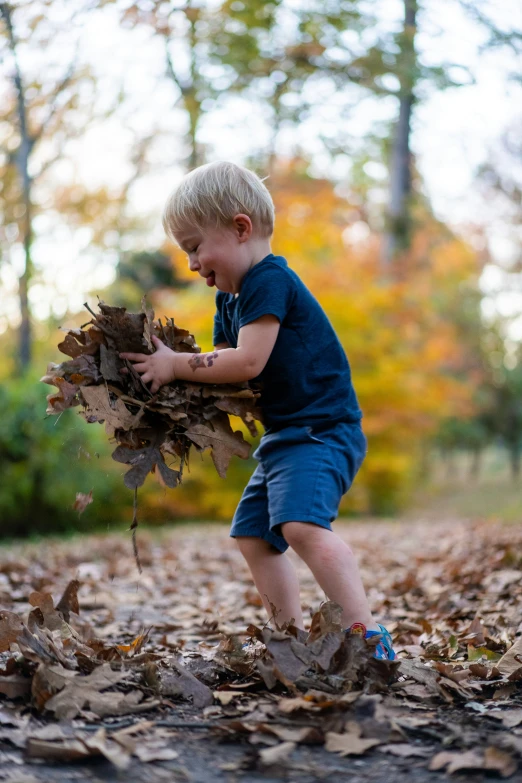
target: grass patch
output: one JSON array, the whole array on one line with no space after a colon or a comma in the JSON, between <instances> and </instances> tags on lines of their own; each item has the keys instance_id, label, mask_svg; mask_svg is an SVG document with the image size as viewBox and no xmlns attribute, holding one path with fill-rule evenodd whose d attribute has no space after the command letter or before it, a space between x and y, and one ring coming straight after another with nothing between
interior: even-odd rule
<instances>
[{"instance_id":1,"label":"grass patch","mask_svg":"<svg viewBox=\"0 0 522 783\"><path fill-rule=\"evenodd\" d=\"M434 461L432 473L433 477L427 486L419 489L410 508L406 515L408 519L414 516L428 516L488 519L514 523L522 521L522 492L520 480L516 480L511 476L508 462L504 452L498 449L491 449L484 455L478 476L472 476L471 458L465 454L456 454L449 464L438 460Z\"/></svg>"}]
</instances>

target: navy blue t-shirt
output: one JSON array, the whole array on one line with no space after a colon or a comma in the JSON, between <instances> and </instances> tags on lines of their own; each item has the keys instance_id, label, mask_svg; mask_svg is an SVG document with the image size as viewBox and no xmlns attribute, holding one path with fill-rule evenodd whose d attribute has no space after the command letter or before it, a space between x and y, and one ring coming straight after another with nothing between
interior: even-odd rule
<instances>
[{"instance_id":1,"label":"navy blue t-shirt","mask_svg":"<svg viewBox=\"0 0 522 783\"><path fill-rule=\"evenodd\" d=\"M261 389L260 403L266 430L273 431L289 425L316 424L340 421L358 422L362 415L352 383L348 360L334 330L321 306L283 257L270 254L250 269L243 279L239 296L218 291L216 295L217 310L214 321L213 344L217 345L225 342L235 349L240 328L267 314L274 314L281 324L276 343L262 373L250 382Z\"/></svg>"}]
</instances>

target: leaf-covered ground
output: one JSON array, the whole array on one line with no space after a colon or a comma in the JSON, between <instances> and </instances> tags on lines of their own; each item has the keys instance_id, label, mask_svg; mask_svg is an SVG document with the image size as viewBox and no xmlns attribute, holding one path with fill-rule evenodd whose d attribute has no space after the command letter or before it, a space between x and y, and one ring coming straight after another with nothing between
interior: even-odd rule
<instances>
[{"instance_id":1,"label":"leaf-covered ground","mask_svg":"<svg viewBox=\"0 0 522 783\"><path fill-rule=\"evenodd\" d=\"M399 663L375 662L371 649L359 636L345 637L339 630L335 605L327 604L304 566L300 565L303 601L313 618L310 634L266 628L262 607L242 559L223 526L180 527L153 537L142 533L139 542L144 573L138 575L129 536L113 535L6 548L0 551L0 585L3 611L0 616L0 742L0 779L29 783L41 780L164 780L211 781L340 780L367 781L522 780L522 531L519 526L451 520L437 523L337 523L337 529L357 552L375 616L391 630Z\"/></svg>"}]
</instances>

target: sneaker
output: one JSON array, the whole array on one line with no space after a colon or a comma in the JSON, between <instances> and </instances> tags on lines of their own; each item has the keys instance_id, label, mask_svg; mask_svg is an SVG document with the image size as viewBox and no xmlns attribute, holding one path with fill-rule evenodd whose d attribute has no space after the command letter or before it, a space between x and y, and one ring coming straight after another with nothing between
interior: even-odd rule
<instances>
[{"instance_id":1,"label":"sneaker","mask_svg":"<svg viewBox=\"0 0 522 783\"><path fill-rule=\"evenodd\" d=\"M383 625L379 624L380 631L372 630L367 631L364 624L356 622L346 631L350 633L358 633L364 636L365 639L375 636L382 636L375 648L374 658L382 660L395 660L396 655L393 649L391 635Z\"/></svg>"}]
</instances>

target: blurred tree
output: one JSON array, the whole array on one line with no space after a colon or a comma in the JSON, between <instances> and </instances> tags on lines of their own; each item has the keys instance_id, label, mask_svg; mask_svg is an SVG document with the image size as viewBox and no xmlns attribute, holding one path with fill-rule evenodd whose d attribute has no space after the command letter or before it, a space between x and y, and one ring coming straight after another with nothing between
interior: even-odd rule
<instances>
[{"instance_id":1,"label":"blurred tree","mask_svg":"<svg viewBox=\"0 0 522 783\"><path fill-rule=\"evenodd\" d=\"M445 423L437 441L445 450L451 465L451 452L464 449L473 453L472 472L477 472L480 462L480 454L490 443L503 444L507 449L513 477L519 477L522 445L521 416L522 351L520 344L520 327L522 320L519 295L522 277L522 257L520 253L520 243L522 236L522 175L519 164L522 153L517 122L508 127L502 137L491 149L487 161L480 166L477 172L477 191L487 204L489 222L482 229L478 238L483 246L482 255L490 273L495 269L496 284L487 286L484 315L475 307L466 307L466 297L453 310L452 321L459 325L460 339L466 346L466 368L473 366L475 387L474 395L476 410L474 415L458 422L450 421ZM500 231L508 252L503 260L495 259L491 241ZM507 40L493 28L488 45L506 46ZM485 295L477 290L474 297L481 298Z\"/></svg>"},{"instance_id":2,"label":"blurred tree","mask_svg":"<svg viewBox=\"0 0 522 783\"><path fill-rule=\"evenodd\" d=\"M482 413L470 418L463 418L451 417L442 421L434 441L436 445L440 450L446 467L446 478L451 481L457 477L457 466L453 456L462 451L469 451L472 455L469 477L475 479L479 476L482 454L491 441L491 433L483 419Z\"/></svg>"},{"instance_id":3,"label":"blurred tree","mask_svg":"<svg viewBox=\"0 0 522 783\"><path fill-rule=\"evenodd\" d=\"M508 452L512 475L516 481L520 476L522 445L522 347L519 341L513 341L506 332L506 324L504 319L497 319L486 324L482 332L482 354L485 370L485 379L480 390L484 401L481 413L481 417L490 434L490 438L501 439Z\"/></svg>"},{"instance_id":4,"label":"blurred tree","mask_svg":"<svg viewBox=\"0 0 522 783\"><path fill-rule=\"evenodd\" d=\"M104 299L112 305L117 306L124 306L130 310L139 311L144 293L152 306L156 308L156 303L164 290L177 291L187 287L191 283L180 274L171 254L166 249L151 251L125 252L121 255L116 271L116 280L103 295Z\"/></svg>"},{"instance_id":5,"label":"blurred tree","mask_svg":"<svg viewBox=\"0 0 522 783\"><path fill-rule=\"evenodd\" d=\"M192 0L182 4L170 4L160 0L142 0L128 4L115 0L117 7L121 7L122 24L130 27L144 25L152 29L164 47L167 75L175 87L176 93L175 107L180 106L187 114L186 142L188 147L187 164L189 170L205 162L205 150L197 137L202 116L214 108L219 97L234 87L240 73L245 71L260 55L262 36L269 38L273 31L276 10L282 0L256 0L245 5L240 2L203 3ZM240 21L231 6L235 5L244 9L253 23L249 26Z\"/></svg>"},{"instance_id":6,"label":"blurred tree","mask_svg":"<svg viewBox=\"0 0 522 783\"><path fill-rule=\"evenodd\" d=\"M29 294L35 268L33 256L36 218L44 212L49 223L57 215L71 225L91 226L93 243L103 243L107 231L120 229L130 181L120 188L89 191L82 182L62 178L66 143L83 134L91 121L109 115L113 107L100 112L96 110L96 85L87 67L80 65L78 42L85 16L95 7L90 0L84 0L68 5L49 0L36 4L30 0L15 3L0 2L0 43L7 80L0 120L0 249L5 260L16 256L17 247L21 246L23 253L23 270L19 276L20 322L18 370L27 371L31 358L32 334ZM138 153L136 163L137 175L141 158Z\"/></svg>"},{"instance_id":7,"label":"blurred tree","mask_svg":"<svg viewBox=\"0 0 522 783\"><path fill-rule=\"evenodd\" d=\"M415 43L419 13L418 0L404 0L404 21L397 32L376 16L376 11L359 0L312 0L304 5L282 0L223 0L215 4L189 1L181 6L172 6L160 0L141 0L130 4L122 4L122 23L129 25L147 25L162 40L165 48L168 76L176 86L177 102L187 113L188 168L193 168L205 161L205 151L199 140L199 129L203 116L217 107L221 99L238 93L270 111L271 138L266 162L256 155L254 165L271 170L277 159L276 148L282 131L293 126L296 131L310 117L322 116L325 120L321 140L332 154L351 154L357 143L346 134L346 118L366 94L385 99L397 98L397 121L392 124L391 139L381 146L385 164L389 167L389 192L382 249L387 274L391 269L390 260L409 246L412 230L412 157L410 148L411 120L414 104L424 98L432 88L442 89L464 83L455 78L456 67L449 63L428 66L416 50ZM387 126L384 134L389 138L391 129Z\"/></svg>"},{"instance_id":8,"label":"blurred tree","mask_svg":"<svg viewBox=\"0 0 522 783\"><path fill-rule=\"evenodd\" d=\"M421 4L416 0L402 0L403 18L401 27L397 32L385 31L358 62L368 75L365 86L376 96L394 96L397 100L397 114L390 130L385 126L384 161L389 169L389 188L381 250L386 275L396 272L392 263L397 255L409 249L414 231L413 216L415 209L415 200L420 197L420 190L415 187L414 162L411 147L411 132L414 107L429 95L432 89L441 90L469 83L471 77L465 67L443 60L437 65L428 65L416 45L418 34L423 32L423 24L429 25L429 15L435 11L434 5L427 2Z\"/></svg>"},{"instance_id":9,"label":"blurred tree","mask_svg":"<svg viewBox=\"0 0 522 783\"><path fill-rule=\"evenodd\" d=\"M238 76L231 89L249 90L248 94L259 97L270 108L273 119L269 161L269 169L274 167L279 131L290 124L297 128L310 115L319 113L328 118L328 130L321 133L321 140L333 154L352 154L356 143L347 136L343 120L365 94L380 98L396 97L399 112L390 133L389 125L385 129L387 143L381 146L382 159L389 169L389 192L382 251L387 274L391 271L390 262L401 251L409 247L412 231L412 156L410 146L412 112L415 103L423 99L433 87L439 90L462 84L462 80L455 80L456 69L450 62L427 66L415 48L419 11L418 0L404 0L404 17L402 28L397 32L384 29L374 10L357 0L334 0L311 2L300 6L282 1L279 5L269 37L265 36L258 56L254 61L240 57L226 26L220 40L222 62L233 65ZM256 29L256 4L230 0L223 7L234 21L243 25L245 29Z\"/></svg>"},{"instance_id":10,"label":"blurred tree","mask_svg":"<svg viewBox=\"0 0 522 783\"><path fill-rule=\"evenodd\" d=\"M509 78L515 81L522 82L520 59L522 55L522 27L515 14L506 13L498 14L496 6L486 0L458 0L468 16L481 26L487 32L487 37L481 47L482 52L491 49L508 51L510 55L516 55L511 61L513 65L509 69Z\"/></svg>"},{"instance_id":11,"label":"blurred tree","mask_svg":"<svg viewBox=\"0 0 522 783\"><path fill-rule=\"evenodd\" d=\"M415 42L418 5L416 0L404 0L404 26L402 31L396 38L399 54L397 58L397 75L399 82L399 112L392 139L389 168L390 172L390 188L386 230L383 237L383 255L385 263L389 264L394 258L398 250L405 250L409 245L411 234L411 220L409 200L411 196L412 183L410 138L412 112L415 96L415 84L419 76Z\"/></svg>"},{"instance_id":12,"label":"blurred tree","mask_svg":"<svg viewBox=\"0 0 522 783\"><path fill-rule=\"evenodd\" d=\"M222 63L235 69L237 77L231 88L242 93L269 109L271 131L266 165L271 171L277 163L277 148L280 132L291 125L296 129L310 117L319 113L324 116L327 124L321 138L327 144L336 133L331 111L334 100L338 109L336 121L339 128L343 125L343 118L356 100L356 94L346 95L342 92L347 84L367 86L368 73L360 64L361 53L366 51L366 45L361 39L361 32L374 26L375 18L358 0L316 0L300 5L283 0L272 4L271 25L269 29L261 29L259 21L265 14L266 1L241 2L227 0L223 7L233 23L222 31L219 53ZM258 39L257 51L251 51L245 58L241 40L233 33L238 29Z\"/></svg>"},{"instance_id":13,"label":"blurred tree","mask_svg":"<svg viewBox=\"0 0 522 783\"><path fill-rule=\"evenodd\" d=\"M472 391L473 405L472 415L465 415L458 418L453 417L443 420L435 438L435 443L441 450L445 459L448 476L454 472L454 457L458 452L467 451L472 455L470 472L472 477L478 477L482 453L490 444L503 444L507 450L513 478L519 478L522 447L522 350L520 342L509 337L509 321L502 317L484 318L479 311L472 319L465 315L461 316L460 321L454 321L460 343L464 348L463 353L453 370L455 377L461 379L468 377ZM461 326L469 327L473 322L474 332Z\"/></svg>"}]
</instances>

